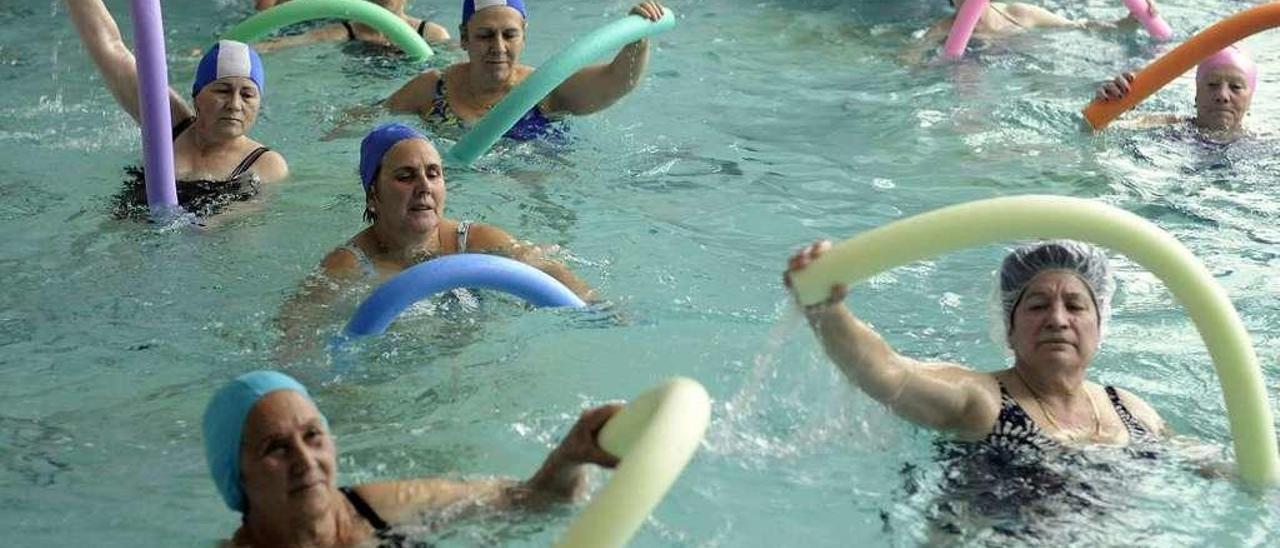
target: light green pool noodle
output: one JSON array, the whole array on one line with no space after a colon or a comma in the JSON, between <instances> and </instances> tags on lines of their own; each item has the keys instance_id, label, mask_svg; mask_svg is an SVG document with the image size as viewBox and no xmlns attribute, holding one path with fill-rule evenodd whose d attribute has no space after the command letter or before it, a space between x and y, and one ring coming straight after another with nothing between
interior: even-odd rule
<instances>
[{"instance_id":1,"label":"light green pool noodle","mask_svg":"<svg viewBox=\"0 0 1280 548\"><path fill-rule=\"evenodd\" d=\"M1226 294L1197 258L1169 234L1137 215L1097 202L1075 198L1034 195L983 200L948 207L897 221L838 243L809 266L793 275L793 285L801 304L815 304L827 298L832 284L856 282L886 270L950 251L1002 241L1037 238L1068 238L1095 243L1122 253L1160 278L1185 308L1209 350L1224 393L1239 472L1244 481L1255 486L1274 486L1280 483L1280 462L1272 415L1259 365L1248 334Z\"/></svg>"},{"instance_id":2,"label":"light green pool noodle","mask_svg":"<svg viewBox=\"0 0 1280 548\"><path fill-rule=\"evenodd\" d=\"M710 399L702 385L688 378L675 377L642 394L611 418L598 435L599 446L621 459L609 482L598 492L556 545L560 548L599 548L624 546L667 492L699 446L710 418Z\"/></svg>"},{"instance_id":3,"label":"light green pool noodle","mask_svg":"<svg viewBox=\"0 0 1280 548\"><path fill-rule=\"evenodd\" d=\"M314 19L331 18L359 21L375 28L405 52L412 61L422 61L431 57L434 53L428 44L406 23L396 15L376 4L363 0L294 0L260 12L238 24L224 34L224 38L248 43L262 39L274 30L284 26Z\"/></svg>"},{"instance_id":4,"label":"light green pool noodle","mask_svg":"<svg viewBox=\"0 0 1280 548\"><path fill-rule=\"evenodd\" d=\"M600 28L582 37L548 60L511 91L453 146L447 155L461 165L469 165L486 152L531 109L580 69L604 55L632 42L673 28L675 24L674 12L668 7L664 7L664 14L656 23L637 15L630 15Z\"/></svg>"}]
</instances>

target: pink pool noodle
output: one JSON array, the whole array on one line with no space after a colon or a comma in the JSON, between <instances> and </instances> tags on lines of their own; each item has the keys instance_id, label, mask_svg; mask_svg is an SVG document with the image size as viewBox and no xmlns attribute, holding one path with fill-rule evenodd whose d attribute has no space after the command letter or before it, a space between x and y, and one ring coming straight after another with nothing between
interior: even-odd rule
<instances>
[{"instance_id":1,"label":"pink pool noodle","mask_svg":"<svg viewBox=\"0 0 1280 548\"><path fill-rule=\"evenodd\" d=\"M1157 40L1166 41L1172 38L1172 28L1158 15L1152 16L1148 11L1146 0L1123 0L1130 12L1146 29L1151 36Z\"/></svg>"},{"instance_id":2,"label":"pink pool noodle","mask_svg":"<svg viewBox=\"0 0 1280 548\"><path fill-rule=\"evenodd\" d=\"M971 38L977 23L989 4L989 0L968 0L957 12L943 49L943 56L950 60L957 60L961 58Z\"/></svg>"}]
</instances>

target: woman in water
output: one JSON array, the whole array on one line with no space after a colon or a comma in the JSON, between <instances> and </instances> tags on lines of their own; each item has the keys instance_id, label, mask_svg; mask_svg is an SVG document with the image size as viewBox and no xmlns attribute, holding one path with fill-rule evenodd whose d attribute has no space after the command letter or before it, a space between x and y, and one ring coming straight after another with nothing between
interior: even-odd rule
<instances>
[{"instance_id":1,"label":"woman in water","mask_svg":"<svg viewBox=\"0 0 1280 548\"><path fill-rule=\"evenodd\" d=\"M1122 122L1121 126L1134 127L1153 127L1187 122L1217 140L1232 141L1245 134L1244 121L1252 102L1258 81L1258 67L1248 53L1239 46L1231 46L1205 59L1198 67L1196 74L1195 117L1186 118L1173 114L1144 115L1132 121ZM1130 83L1135 76L1131 73L1125 73L1099 87L1096 96L1097 100L1105 102L1119 99L1130 93Z\"/></svg>"},{"instance_id":2,"label":"woman in water","mask_svg":"<svg viewBox=\"0 0 1280 548\"><path fill-rule=\"evenodd\" d=\"M462 22L459 28L461 45L469 59L440 70L429 70L411 80L387 99L386 107L395 112L414 112L431 124L463 126L475 123L535 69L519 63L525 44L526 12L523 0L464 0ZM552 121L563 114L580 115L593 113L608 107L637 86L647 66L649 51L648 40L642 39L623 47L611 62L582 69L559 86L517 122L505 136L519 140L535 139L553 131ZM633 7L630 12L655 22L663 16L664 9L658 2L647 1Z\"/></svg>"},{"instance_id":3,"label":"woman in water","mask_svg":"<svg viewBox=\"0 0 1280 548\"><path fill-rule=\"evenodd\" d=\"M843 302L848 290L844 285L834 286L827 301L805 308L806 317L830 357L850 381L897 414L921 426L953 434L957 439L1034 456L1050 448L1100 444L1122 445L1166 433L1163 421L1151 406L1131 392L1087 381L1087 373L1106 327L1114 285L1107 258L1101 250L1087 244L1064 240L1019 247L1005 258L998 274L1004 341L1013 352L1013 365L995 372L976 371L960 364L922 361L899 354L871 328L853 315ZM785 281L831 247L824 240L792 256Z\"/></svg>"},{"instance_id":4,"label":"woman in water","mask_svg":"<svg viewBox=\"0 0 1280 548\"><path fill-rule=\"evenodd\" d=\"M391 42L375 28L359 22L342 21L341 23L316 28L300 34L275 38L255 44L260 52L268 52L290 47L323 42L358 42L387 47L392 46ZM427 42L440 43L447 41L450 37L447 30L441 25L411 16L405 13L408 0L368 0L391 12L402 20Z\"/></svg>"},{"instance_id":5,"label":"woman in water","mask_svg":"<svg viewBox=\"0 0 1280 548\"><path fill-rule=\"evenodd\" d=\"M1038 28L1103 28L1133 25L1137 23L1131 14L1113 23L1069 19L1035 5L1015 2L1011 3L991 2L979 18L972 35L975 40L990 41ZM928 51L941 45L949 35L956 16L951 14L931 26L917 43L909 47L901 58L906 61L920 61ZM966 2L975 0L950 0L951 5L959 12ZM1149 13L1154 16L1157 12L1154 0L1146 0Z\"/></svg>"},{"instance_id":6,"label":"woman in water","mask_svg":"<svg viewBox=\"0 0 1280 548\"><path fill-rule=\"evenodd\" d=\"M169 105L173 122L174 164L179 204L189 211L202 215L212 214L230 202L248 199L258 194L260 183L278 182L287 176L288 168L283 156L247 136L258 115L263 93L265 74L257 53L243 43L223 40L209 50L198 65L190 105L174 90L170 90ZM108 88L122 108L136 121L141 122L137 69L134 57L123 41L118 26L101 0L68 0L67 4L72 21ZM135 169L122 197L126 205L145 207L146 199L141 170Z\"/></svg>"},{"instance_id":7,"label":"woman in water","mask_svg":"<svg viewBox=\"0 0 1280 548\"><path fill-rule=\"evenodd\" d=\"M227 546L299 546L410 545L400 527L424 524L431 519L480 511L536 507L550 503L574 501L584 493L586 467L591 464L612 468L619 460L599 447L595 435L621 407L611 404L584 411L569 432L528 481L497 478L470 480L431 478L386 481L338 487L337 452L327 421L314 404L305 387L287 375L272 371L257 371L237 377L214 394L205 411L202 422L206 460L213 480L227 507L241 514L241 524Z\"/></svg>"},{"instance_id":8,"label":"woman in water","mask_svg":"<svg viewBox=\"0 0 1280 548\"><path fill-rule=\"evenodd\" d=\"M845 306L846 285L833 285L827 301L805 308L805 315L828 355L853 384L898 415L918 425L949 434L936 444L943 469L939 501L930 506L932 533L953 543L976 531L978 538L1053 544L1064 542L1049 539L1063 533L1046 518L1060 513L1111 512L1110 494L1124 490L1111 479L1118 476L1104 456L1094 463L1083 459L1085 447L1123 447L1123 454L1136 457L1151 456L1152 443L1168 435L1166 424L1149 404L1129 391L1088 381L1087 375L1108 323L1114 286L1106 254L1087 244L1062 239L1015 248L1002 262L997 279L1001 337L1013 354L1012 366L992 372L978 371L957 363L920 360L900 354ZM831 247L823 240L793 255L783 280L790 286L791 274L802 270Z\"/></svg>"}]
</instances>

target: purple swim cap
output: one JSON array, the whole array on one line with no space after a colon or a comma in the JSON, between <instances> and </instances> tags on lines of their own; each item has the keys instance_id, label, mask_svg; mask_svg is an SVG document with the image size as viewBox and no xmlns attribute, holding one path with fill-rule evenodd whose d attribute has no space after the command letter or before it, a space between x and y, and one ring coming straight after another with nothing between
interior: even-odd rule
<instances>
[{"instance_id":1,"label":"purple swim cap","mask_svg":"<svg viewBox=\"0 0 1280 548\"><path fill-rule=\"evenodd\" d=\"M1210 56L1199 64L1195 79L1200 80L1213 70L1225 67L1236 68L1243 73L1251 90L1256 89L1258 72L1257 66L1249 54L1242 46L1232 45Z\"/></svg>"},{"instance_id":2,"label":"purple swim cap","mask_svg":"<svg viewBox=\"0 0 1280 548\"><path fill-rule=\"evenodd\" d=\"M467 23L477 11L493 7L507 6L514 9L520 13L523 18L527 19L527 12L523 0L463 0L462 26L466 26Z\"/></svg>"},{"instance_id":3,"label":"purple swim cap","mask_svg":"<svg viewBox=\"0 0 1280 548\"><path fill-rule=\"evenodd\" d=\"M387 151L401 141L408 139L421 139L429 142L426 136L414 128L398 122L382 124L373 130L362 140L359 168L362 185L367 193L374 183L374 176L380 165L383 157Z\"/></svg>"}]
</instances>

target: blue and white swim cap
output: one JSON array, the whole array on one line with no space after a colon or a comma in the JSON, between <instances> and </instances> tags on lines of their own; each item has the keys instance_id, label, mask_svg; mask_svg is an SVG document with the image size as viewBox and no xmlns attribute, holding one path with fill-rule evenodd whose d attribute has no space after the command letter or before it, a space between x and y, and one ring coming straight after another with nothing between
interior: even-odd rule
<instances>
[{"instance_id":1,"label":"blue and white swim cap","mask_svg":"<svg viewBox=\"0 0 1280 548\"><path fill-rule=\"evenodd\" d=\"M192 90L193 97L207 85L220 78L233 77L247 77L256 84L260 94L265 94L265 71L259 54L250 46L241 42L229 40L221 40L204 55L198 66Z\"/></svg>"},{"instance_id":2,"label":"blue and white swim cap","mask_svg":"<svg viewBox=\"0 0 1280 548\"><path fill-rule=\"evenodd\" d=\"M245 497L241 484L240 454L243 429L249 414L255 404L266 395L279 390L292 390L311 400L310 396L305 387L290 376L274 371L262 370L241 375L218 390L211 399L203 416L202 423L206 460L214 483L228 507L239 512L245 512Z\"/></svg>"},{"instance_id":3,"label":"blue and white swim cap","mask_svg":"<svg viewBox=\"0 0 1280 548\"><path fill-rule=\"evenodd\" d=\"M527 19L527 12L523 0L464 0L462 13L462 26L465 27L468 22L476 12L487 8L504 6L512 8L519 12L523 18Z\"/></svg>"}]
</instances>

